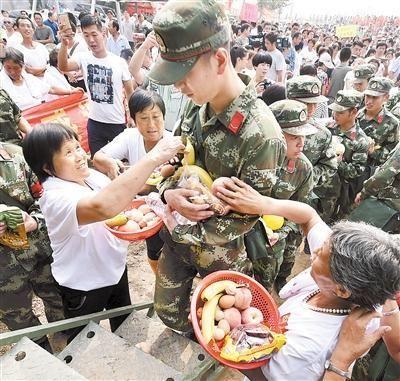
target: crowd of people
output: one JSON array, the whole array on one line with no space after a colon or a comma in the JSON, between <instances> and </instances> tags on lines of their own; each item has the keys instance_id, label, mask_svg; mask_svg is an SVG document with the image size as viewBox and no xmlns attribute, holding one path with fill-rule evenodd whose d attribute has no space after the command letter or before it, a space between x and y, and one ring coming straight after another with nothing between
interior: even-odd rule
<instances>
[{"instance_id":1,"label":"crowd of people","mask_svg":"<svg viewBox=\"0 0 400 381\"><path fill-rule=\"evenodd\" d=\"M31 309L33 293L43 299L48 322L130 305L126 260L128 244L116 238L104 227L104 221L123 211L135 195L158 191L161 201L168 206L162 231L146 241L149 264L156 277L154 303L158 316L168 326L190 336L189 302L194 276L229 269L252 275L271 293L275 291L285 301L279 309L286 326L287 343L263 368L245 375L253 380L365 380L374 367L376 352L385 353L384 372L394 380L400 376L400 209L400 27L391 22L377 32L373 25L362 25L356 37L339 38L331 26L302 23L228 21L224 9L215 2L170 0L150 24L142 14L132 16L126 11L119 21L110 10L104 23L95 15L82 12L77 19L69 12L67 25L52 11L44 22L42 13L22 14L14 21L5 10L0 19L0 211L13 206L21 210L30 249L12 249L0 243L0 320L13 330L41 324ZM193 143L197 165L205 169L213 180L225 177L215 194L230 207L230 213L218 217L207 205L189 202L198 192L180 187L175 176L166 177L156 189L144 184L154 170L169 161L179 167L179 155L185 149L181 136ZM74 93L87 94L89 114L87 124L89 155L81 148L76 130L59 123L48 123L32 128L21 113L33 106ZM302 246L311 259L311 267L289 280L298 252ZM259 219L263 215L283 216L286 222L269 237ZM116 330L126 316L109 319L112 331ZM51 352L46 335L35 341ZM186 225L179 224L174 211L192 222ZM79 328L66 332L69 342L80 332ZM5 222L0 222L0 239L7 229Z\"/></svg>"}]
</instances>

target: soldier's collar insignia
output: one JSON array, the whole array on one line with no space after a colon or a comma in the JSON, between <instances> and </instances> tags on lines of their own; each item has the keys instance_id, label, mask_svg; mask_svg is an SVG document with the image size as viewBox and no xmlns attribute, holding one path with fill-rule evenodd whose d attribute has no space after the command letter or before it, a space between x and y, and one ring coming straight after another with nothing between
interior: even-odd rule
<instances>
[{"instance_id":1,"label":"soldier's collar insignia","mask_svg":"<svg viewBox=\"0 0 400 381\"><path fill-rule=\"evenodd\" d=\"M167 50L167 49L163 40L161 36L157 33L155 33L155 37L157 42L159 46L159 49L161 53L165 53Z\"/></svg>"},{"instance_id":2,"label":"soldier's collar insignia","mask_svg":"<svg viewBox=\"0 0 400 381\"><path fill-rule=\"evenodd\" d=\"M294 173L295 169L295 167L296 161L294 160L289 160L287 164L287 167L286 168L288 173Z\"/></svg>"},{"instance_id":3,"label":"soldier's collar insignia","mask_svg":"<svg viewBox=\"0 0 400 381\"><path fill-rule=\"evenodd\" d=\"M317 84L314 84L311 88L311 90L312 94L319 95L320 92L319 87Z\"/></svg>"},{"instance_id":4,"label":"soldier's collar insignia","mask_svg":"<svg viewBox=\"0 0 400 381\"><path fill-rule=\"evenodd\" d=\"M238 111L236 111L231 120L228 126L228 128L232 133L237 134L241 127L245 118L245 116Z\"/></svg>"},{"instance_id":5,"label":"soldier's collar insignia","mask_svg":"<svg viewBox=\"0 0 400 381\"><path fill-rule=\"evenodd\" d=\"M300 122L305 122L307 119L307 114L305 110L302 110L301 112L300 110L299 117Z\"/></svg>"}]
</instances>

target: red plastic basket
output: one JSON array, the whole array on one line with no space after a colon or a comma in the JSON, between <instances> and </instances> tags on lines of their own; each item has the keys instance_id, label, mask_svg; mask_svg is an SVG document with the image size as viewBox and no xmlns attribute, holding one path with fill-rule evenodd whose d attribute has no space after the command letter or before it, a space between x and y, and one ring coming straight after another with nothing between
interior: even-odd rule
<instances>
[{"instance_id":1,"label":"red plastic basket","mask_svg":"<svg viewBox=\"0 0 400 381\"><path fill-rule=\"evenodd\" d=\"M240 363L234 362L224 359L220 356L220 352L221 342L218 343L213 340L206 344L202 335L197 316L197 309L205 304L201 299L201 293L207 286L215 282L223 280L230 280L240 284L246 284L249 288L253 296L251 306L258 308L263 313L264 321L274 332L280 333L280 315L276 304L271 296L261 284L248 276L238 272L232 271L217 271L205 277L197 286L192 297L191 306L191 315L193 328L196 336L201 346L215 359L226 366L241 370L259 368L267 363L268 359L246 363Z\"/></svg>"},{"instance_id":2,"label":"red plastic basket","mask_svg":"<svg viewBox=\"0 0 400 381\"><path fill-rule=\"evenodd\" d=\"M161 229L163 225L162 219L158 217L159 218L159 222L151 227L145 228L137 232L121 232L110 227L105 225L108 230L115 236L123 240L132 241L137 241L144 240L158 233ZM125 211L131 210L131 209L139 207L141 205L145 204L145 201L142 199L136 199L138 200L133 200L129 208L125 209Z\"/></svg>"}]
</instances>

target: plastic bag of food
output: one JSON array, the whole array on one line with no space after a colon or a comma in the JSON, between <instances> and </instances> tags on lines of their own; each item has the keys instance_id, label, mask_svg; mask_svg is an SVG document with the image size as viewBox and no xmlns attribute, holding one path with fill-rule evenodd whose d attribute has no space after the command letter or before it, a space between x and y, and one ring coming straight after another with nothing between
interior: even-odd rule
<instances>
[{"instance_id":1,"label":"plastic bag of food","mask_svg":"<svg viewBox=\"0 0 400 381\"><path fill-rule=\"evenodd\" d=\"M17 207L10 207L4 206L0 211L0 222L7 224L7 229L4 234L0 238L0 243L13 249L29 249L29 244L27 236L23 219L23 214L21 210Z\"/></svg>"},{"instance_id":2,"label":"plastic bag of food","mask_svg":"<svg viewBox=\"0 0 400 381\"><path fill-rule=\"evenodd\" d=\"M285 335L276 333L272 331L264 324L260 323L261 324L253 324L239 325L228 334L225 338L223 346L220 354L222 358L235 362L245 362L245 363L267 359L271 357L276 352L286 343Z\"/></svg>"},{"instance_id":3,"label":"plastic bag of food","mask_svg":"<svg viewBox=\"0 0 400 381\"><path fill-rule=\"evenodd\" d=\"M212 194L211 190L205 185L204 185L199 176L190 171L189 168L184 168L187 166L183 166L183 170L178 183L178 187L193 190L198 192L198 195L190 197L189 199L192 203L197 204L209 204L210 208L215 214L219 216L224 215L228 212L228 208L226 204L222 201Z\"/></svg>"}]
</instances>

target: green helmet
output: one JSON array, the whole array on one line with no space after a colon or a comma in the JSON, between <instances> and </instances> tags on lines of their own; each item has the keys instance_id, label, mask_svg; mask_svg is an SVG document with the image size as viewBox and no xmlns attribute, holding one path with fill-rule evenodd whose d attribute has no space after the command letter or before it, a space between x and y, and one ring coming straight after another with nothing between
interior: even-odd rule
<instances>
[{"instance_id":1,"label":"green helmet","mask_svg":"<svg viewBox=\"0 0 400 381\"><path fill-rule=\"evenodd\" d=\"M393 83L390 79L383 77L374 77L369 80L367 89L364 92L365 95L378 96L384 95L389 93L394 84Z\"/></svg>"},{"instance_id":2,"label":"green helmet","mask_svg":"<svg viewBox=\"0 0 400 381\"><path fill-rule=\"evenodd\" d=\"M364 80L368 80L374 76L375 72L375 67L371 64L363 64L354 69L354 83L361 82Z\"/></svg>"},{"instance_id":3,"label":"green helmet","mask_svg":"<svg viewBox=\"0 0 400 381\"><path fill-rule=\"evenodd\" d=\"M357 91L353 90L340 90L337 94L334 102L327 107L336 112L340 112L356 107L360 105L363 99L363 94Z\"/></svg>"},{"instance_id":4,"label":"green helmet","mask_svg":"<svg viewBox=\"0 0 400 381\"><path fill-rule=\"evenodd\" d=\"M230 39L230 35L231 31L228 20L221 5L214 0L170 0L157 14L153 21L153 27L156 38L159 44L160 54L159 58L150 71L149 77L152 81L164 85L173 84L182 79L191 69L201 55L226 44Z\"/></svg>"},{"instance_id":5,"label":"green helmet","mask_svg":"<svg viewBox=\"0 0 400 381\"><path fill-rule=\"evenodd\" d=\"M296 76L287 81L286 85L287 97L289 99L293 99L307 103L319 103L324 102L328 100L327 98L321 95L322 84L318 78L313 76L305 75L299 75L301 76Z\"/></svg>"},{"instance_id":6,"label":"green helmet","mask_svg":"<svg viewBox=\"0 0 400 381\"><path fill-rule=\"evenodd\" d=\"M307 106L299 101L284 99L286 100L277 101L270 105L270 108L283 131L289 134L299 136L304 136L314 134L318 132L318 129L314 126L308 123L307 122Z\"/></svg>"}]
</instances>

